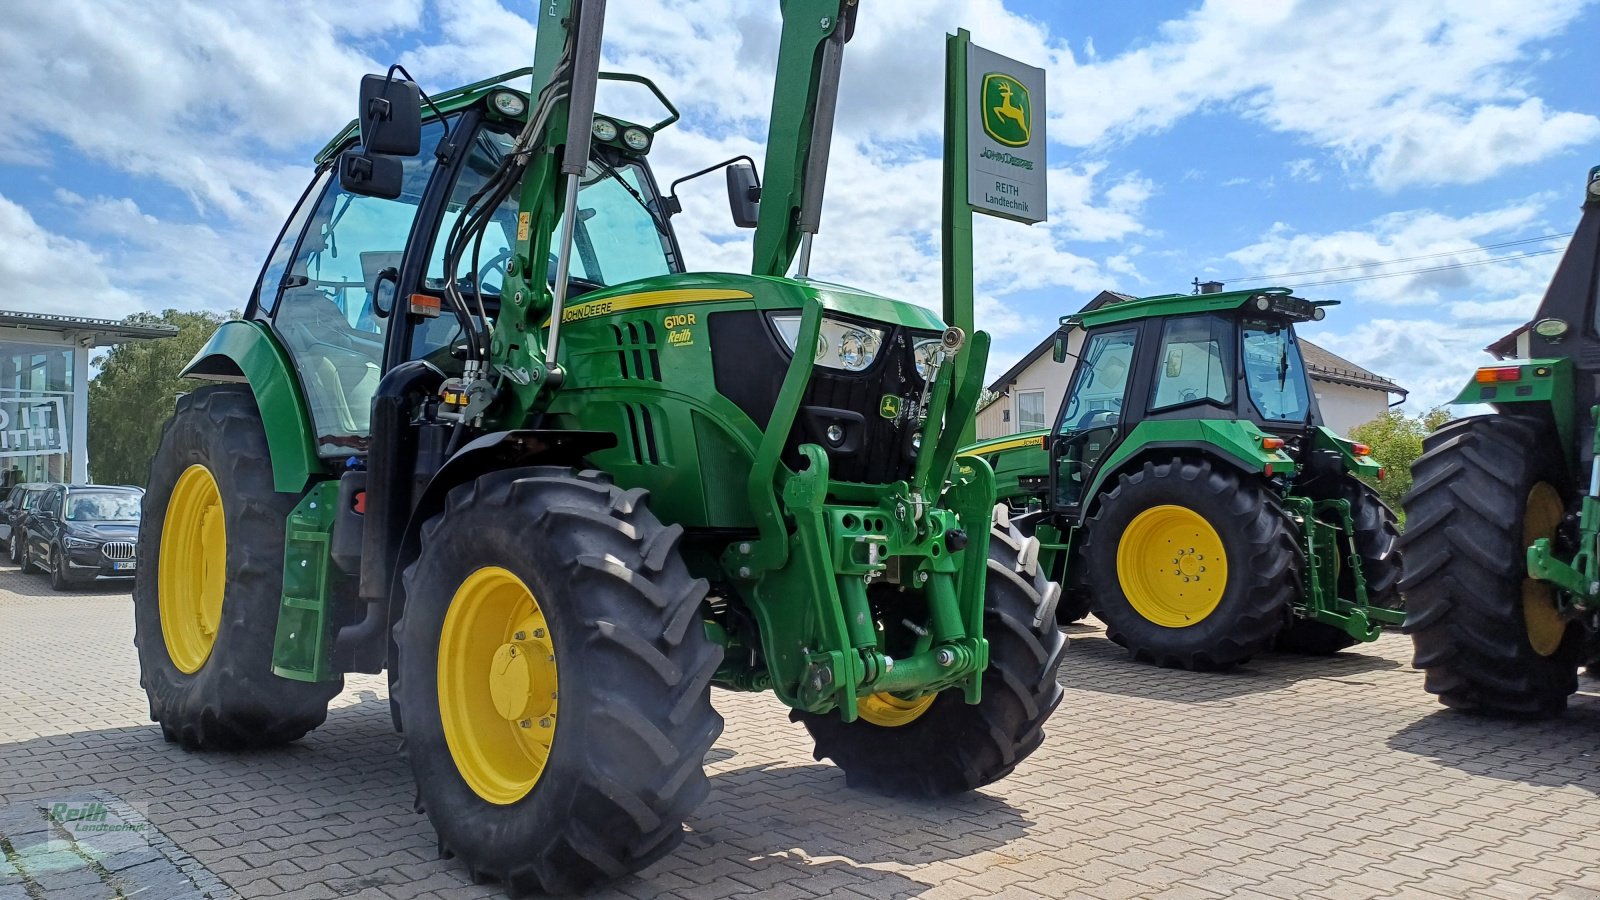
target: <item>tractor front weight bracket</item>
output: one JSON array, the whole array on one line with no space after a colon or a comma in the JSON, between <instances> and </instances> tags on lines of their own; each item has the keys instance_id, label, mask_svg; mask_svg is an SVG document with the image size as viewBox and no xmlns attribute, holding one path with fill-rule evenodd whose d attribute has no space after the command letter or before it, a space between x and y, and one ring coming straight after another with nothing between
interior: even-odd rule
<instances>
[{"instance_id":1,"label":"tractor front weight bracket","mask_svg":"<svg viewBox=\"0 0 1600 900\"><path fill-rule=\"evenodd\" d=\"M812 712L837 711L846 722L855 720L857 697L884 691L916 695L960 686L967 701L976 703L981 672L987 667L988 646L982 635L983 572L987 534L969 548L968 527L983 528L989 519L984 486L992 493L992 477L985 463L962 460L967 473L946 494L951 506L917 511L918 498L905 482L864 491L864 486L829 482L828 457L819 446L807 444L799 449L810 465L785 479L780 495L785 519L792 523L782 566L756 573L745 562L757 554L734 547L726 560L759 623L767 678L763 679L787 705ZM869 591L880 582L920 596L926 604L927 622L912 652L889 656Z\"/></svg>"}]
</instances>

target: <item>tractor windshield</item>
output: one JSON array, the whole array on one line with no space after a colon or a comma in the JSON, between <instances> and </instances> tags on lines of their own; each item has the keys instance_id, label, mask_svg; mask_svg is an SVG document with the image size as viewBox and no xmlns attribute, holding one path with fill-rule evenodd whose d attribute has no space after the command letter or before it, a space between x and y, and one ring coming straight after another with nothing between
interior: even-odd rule
<instances>
[{"instance_id":1,"label":"tractor windshield","mask_svg":"<svg viewBox=\"0 0 1600 900\"><path fill-rule=\"evenodd\" d=\"M592 285L607 286L675 271L673 248L665 225L658 217L653 186L642 164L623 159L606 160L598 152L581 181L571 276ZM470 198L482 188L514 143L515 135L485 128L472 140L472 151L457 180L436 237L428 272L428 287L443 288L445 248L454 225ZM471 272L471 257L464 258L458 278L465 290L476 284L485 295L498 295L516 237L520 191L512 191L496 212L477 252L477 272Z\"/></svg>"},{"instance_id":2,"label":"tractor windshield","mask_svg":"<svg viewBox=\"0 0 1600 900\"><path fill-rule=\"evenodd\" d=\"M1243 331L1244 371L1251 401L1266 420L1289 422L1302 422L1306 420L1309 408L1307 382L1301 356L1291 325L1282 321L1246 320Z\"/></svg>"}]
</instances>

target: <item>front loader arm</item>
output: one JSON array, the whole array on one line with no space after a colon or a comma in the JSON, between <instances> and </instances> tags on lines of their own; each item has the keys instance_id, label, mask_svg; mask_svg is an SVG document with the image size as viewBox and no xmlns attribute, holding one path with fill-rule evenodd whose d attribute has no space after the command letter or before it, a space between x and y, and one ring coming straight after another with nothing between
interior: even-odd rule
<instances>
[{"instance_id":1,"label":"front loader arm","mask_svg":"<svg viewBox=\"0 0 1600 900\"><path fill-rule=\"evenodd\" d=\"M783 23L762 181L762 195L754 244L753 275L785 276L805 233L817 232L836 101L841 50L853 31L858 0L782 0Z\"/></svg>"}]
</instances>

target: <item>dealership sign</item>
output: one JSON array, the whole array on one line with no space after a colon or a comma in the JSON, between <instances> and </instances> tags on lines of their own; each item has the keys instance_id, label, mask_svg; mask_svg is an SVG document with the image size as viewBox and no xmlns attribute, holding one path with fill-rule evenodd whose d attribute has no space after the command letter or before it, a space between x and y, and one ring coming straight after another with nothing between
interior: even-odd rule
<instances>
[{"instance_id":1,"label":"dealership sign","mask_svg":"<svg viewBox=\"0 0 1600 900\"><path fill-rule=\"evenodd\" d=\"M0 398L0 458L62 454L68 452L68 440L63 399L59 397L12 398Z\"/></svg>"},{"instance_id":2,"label":"dealership sign","mask_svg":"<svg viewBox=\"0 0 1600 900\"><path fill-rule=\"evenodd\" d=\"M1045 72L1040 68L1029 66L976 45L969 45L967 63L968 157L968 201L975 211L1016 220L1029 224L1045 221L1047 206L1047 170L1045 124Z\"/></svg>"}]
</instances>

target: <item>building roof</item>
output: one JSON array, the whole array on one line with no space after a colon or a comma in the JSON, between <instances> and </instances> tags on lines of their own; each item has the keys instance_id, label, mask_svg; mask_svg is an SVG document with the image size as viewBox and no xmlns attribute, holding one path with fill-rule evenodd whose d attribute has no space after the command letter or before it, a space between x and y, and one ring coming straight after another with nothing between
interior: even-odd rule
<instances>
[{"instance_id":1,"label":"building roof","mask_svg":"<svg viewBox=\"0 0 1600 900\"><path fill-rule=\"evenodd\" d=\"M1533 323L1530 321L1519 326L1515 329L1485 347L1485 351L1493 355L1498 361L1517 356L1517 343L1521 335L1531 330Z\"/></svg>"},{"instance_id":2,"label":"building roof","mask_svg":"<svg viewBox=\"0 0 1600 900\"><path fill-rule=\"evenodd\" d=\"M1312 378L1324 381L1407 395L1408 391L1387 378L1378 375L1302 337L1299 341L1304 362Z\"/></svg>"},{"instance_id":3,"label":"building roof","mask_svg":"<svg viewBox=\"0 0 1600 900\"><path fill-rule=\"evenodd\" d=\"M0 310L0 327L23 329L62 334L75 333L89 338L90 346L99 347L122 343L160 339L177 335L178 329L174 326L161 324L138 325L112 320L84 317L52 315L40 313Z\"/></svg>"},{"instance_id":4,"label":"building roof","mask_svg":"<svg viewBox=\"0 0 1600 900\"><path fill-rule=\"evenodd\" d=\"M1313 379L1405 395L1408 391L1389 379L1378 375L1302 337L1299 342L1308 372ZM998 395L1026 369L1052 348L1056 332L1052 330L1043 341L1027 353L987 388L992 395ZM1112 291L1102 291L1087 303L1080 312L1088 312L1112 303L1138 299L1128 295Z\"/></svg>"}]
</instances>

